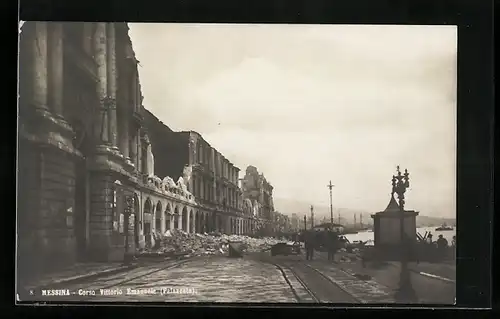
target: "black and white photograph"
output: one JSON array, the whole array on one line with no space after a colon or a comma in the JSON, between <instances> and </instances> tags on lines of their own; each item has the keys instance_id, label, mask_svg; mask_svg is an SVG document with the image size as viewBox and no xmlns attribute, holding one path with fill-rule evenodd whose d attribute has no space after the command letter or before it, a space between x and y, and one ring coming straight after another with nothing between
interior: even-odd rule
<instances>
[{"instance_id":1,"label":"black and white photograph","mask_svg":"<svg viewBox=\"0 0 500 319\"><path fill-rule=\"evenodd\" d=\"M452 25L404 25L163 23L23 21L19 28L19 59L17 173L16 301L50 302L274 303L353 305L443 304L451 306L456 303L457 183L457 27Z\"/></svg>"}]
</instances>

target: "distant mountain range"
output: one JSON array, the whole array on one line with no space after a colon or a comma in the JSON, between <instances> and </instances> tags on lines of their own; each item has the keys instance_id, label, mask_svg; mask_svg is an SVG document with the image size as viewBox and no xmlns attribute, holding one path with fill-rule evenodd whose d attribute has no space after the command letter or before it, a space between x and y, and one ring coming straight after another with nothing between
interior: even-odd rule
<instances>
[{"instance_id":1,"label":"distant mountain range","mask_svg":"<svg viewBox=\"0 0 500 319\"><path fill-rule=\"evenodd\" d=\"M298 214L299 218L303 218L305 214L309 219L310 215L310 203L297 200L278 198L274 198L274 205L276 210L286 215L290 216L294 213ZM356 223L360 223L360 214L362 217L363 224L372 224L373 220L370 216L375 212L368 212L354 209L333 207L334 217L334 222L338 224L338 215L340 212L340 223L345 225L354 223L354 215L356 215ZM417 227L439 226L445 223L451 226L455 225L457 219L453 218L446 218L425 216L419 215L416 221ZM330 217L330 206L325 206L313 205L314 207L315 220L321 220L326 217L328 220Z\"/></svg>"},{"instance_id":2,"label":"distant mountain range","mask_svg":"<svg viewBox=\"0 0 500 319\"><path fill-rule=\"evenodd\" d=\"M276 210L286 215L290 216L295 212L301 219L306 214L308 219L310 216L310 208L311 204L309 203L296 200L279 198L274 198L274 205ZM340 224L350 224L354 223L354 215L356 215L356 222L360 223L360 216L362 216L362 220L364 224L372 224L371 212L362 211L353 209L333 207L334 219L335 224L339 222L339 212L340 214ZM321 221L325 217L329 223L330 216L330 206L313 205L314 207L315 220Z\"/></svg>"},{"instance_id":3,"label":"distant mountain range","mask_svg":"<svg viewBox=\"0 0 500 319\"><path fill-rule=\"evenodd\" d=\"M454 226L456 223L456 219L454 218L442 218L436 217L422 216L418 215L416 221L417 227L418 227L439 226L445 223L446 224L450 226Z\"/></svg>"}]
</instances>

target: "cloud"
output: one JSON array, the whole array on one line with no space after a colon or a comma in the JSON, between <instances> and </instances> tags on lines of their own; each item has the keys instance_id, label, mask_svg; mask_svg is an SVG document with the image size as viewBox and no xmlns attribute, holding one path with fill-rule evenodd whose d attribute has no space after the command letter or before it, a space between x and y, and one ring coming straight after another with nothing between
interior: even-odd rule
<instances>
[{"instance_id":1,"label":"cloud","mask_svg":"<svg viewBox=\"0 0 500 319\"><path fill-rule=\"evenodd\" d=\"M412 189L408 195L408 204L413 208L438 215L453 215L455 210L456 72L456 27L394 26L230 25L159 24L131 24L131 31L134 47L142 66L140 73L146 107L175 130L197 130L213 146L244 171L247 165L256 165L274 185L277 197L296 198L319 203L328 199L326 184L331 179L337 184L334 197L339 207L351 207L373 211L385 208L390 190L390 178L398 164L408 168L412 175Z\"/></svg>"}]
</instances>

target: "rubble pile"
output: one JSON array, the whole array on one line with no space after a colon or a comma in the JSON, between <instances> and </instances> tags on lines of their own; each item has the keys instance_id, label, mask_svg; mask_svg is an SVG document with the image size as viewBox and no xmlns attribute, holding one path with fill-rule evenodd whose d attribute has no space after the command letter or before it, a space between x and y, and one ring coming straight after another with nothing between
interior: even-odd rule
<instances>
[{"instance_id":1,"label":"rubble pile","mask_svg":"<svg viewBox=\"0 0 500 319\"><path fill-rule=\"evenodd\" d=\"M224 255L228 254L228 248L229 242L242 242L241 249L245 252L250 253L259 252L267 250L280 241L274 238L253 238L248 236L238 235L229 235L218 233L208 233L201 234L187 233L181 230L168 230L162 234L159 232L154 233L151 243L152 248L146 248L141 253L145 255L151 254L160 255L187 255L191 256L214 255Z\"/></svg>"}]
</instances>

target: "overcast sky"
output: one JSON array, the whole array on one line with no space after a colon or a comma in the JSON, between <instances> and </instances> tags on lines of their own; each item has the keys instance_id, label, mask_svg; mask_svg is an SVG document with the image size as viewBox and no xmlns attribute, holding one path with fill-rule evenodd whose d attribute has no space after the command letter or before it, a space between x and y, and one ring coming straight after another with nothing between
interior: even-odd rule
<instances>
[{"instance_id":1,"label":"overcast sky","mask_svg":"<svg viewBox=\"0 0 500 319\"><path fill-rule=\"evenodd\" d=\"M456 109L456 71L457 35L455 26L244 25L200 24L130 24L133 46L141 66L139 70L145 107L174 130L195 130L243 171L249 165L255 165L275 187L274 197L298 199L317 205L329 205L328 181L336 185L333 192L334 206L365 210L371 212L384 209L388 202L391 188L391 178L398 164L410 171L411 187L407 194L407 208L419 210L422 215L455 217Z\"/></svg>"}]
</instances>

